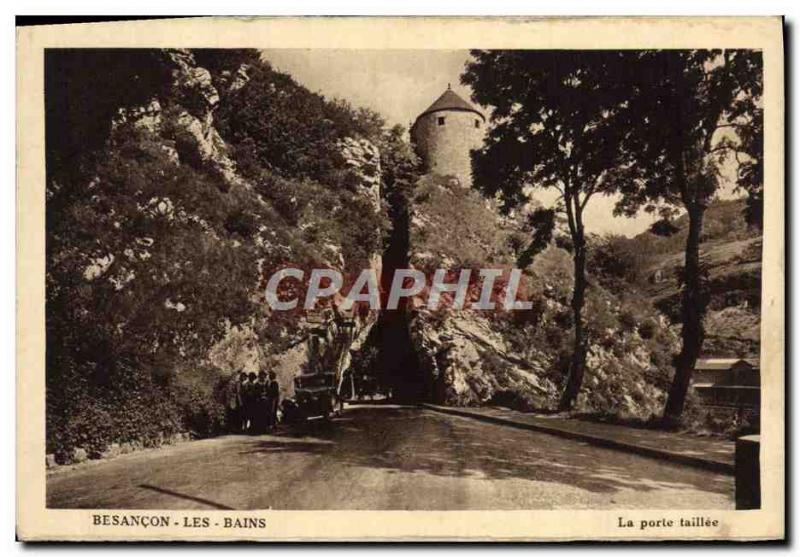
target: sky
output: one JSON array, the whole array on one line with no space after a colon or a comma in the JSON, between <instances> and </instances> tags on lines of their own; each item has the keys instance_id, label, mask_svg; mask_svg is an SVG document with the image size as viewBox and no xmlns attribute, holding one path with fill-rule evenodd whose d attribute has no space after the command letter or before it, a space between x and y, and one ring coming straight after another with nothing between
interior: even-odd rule
<instances>
[{"instance_id":1,"label":"sky","mask_svg":"<svg viewBox=\"0 0 800 557\"><path fill-rule=\"evenodd\" d=\"M382 114L390 125L400 124L406 127L444 92L450 82L454 91L468 101L472 91L459 83L463 66L469 58L469 51L431 50L365 50L277 49L263 51L263 55L275 68L289 73L300 83L311 90L329 97L338 97L348 100L352 105L370 108Z\"/></svg>"},{"instance_id":2,"label":"sky","mask_svg":"<svg viewBox=\"0 0 800 557\"><path fill-rule=\"evenodd\" d=\"M262 51L263 57L277 69L290 74L295 80L309 89L330 98L343 98L354 106L370 108L381 114L390 125L400 124L408 128L415 118L436 100L450 84L455 92L465 99L471 101L471 89L460 84L460 75L471 54L465 50L339 50L317 49L274 49ZM612 233L632 236L644 231L655 221L654 216L643 213L633 218L617 217L612 216L615 198L606 196L594 196L587 205L584 215L587 232L602 234ZM549 192L536 194L537 199L548 205L556 197Z\"/></svg>"}]
</instances>

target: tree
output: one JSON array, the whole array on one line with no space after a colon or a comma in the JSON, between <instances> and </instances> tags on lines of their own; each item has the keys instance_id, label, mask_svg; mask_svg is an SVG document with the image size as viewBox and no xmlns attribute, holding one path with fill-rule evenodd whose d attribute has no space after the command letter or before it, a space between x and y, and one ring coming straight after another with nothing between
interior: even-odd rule
<instances>
[{"instance_id":1,"label":"tree","mask_svg":"<svg viewBox=\"0 0 800 557\"><path fill-rule=\"evenodd\" d=\"M311 180L283 150L270 151L270 141L287 136L297 141L289 147L320 146L319 154L301 151L302 157L320 159L319 176L340 175L348 170L337 142L345 136L373 133L382 123L375 113L324 100L261 63L257 50L200 50L196 51L57 49L46 52L46 241L47 447L65 461L77 445L99 454L112 441L155 439L187 427L215 430L219 424L213 389L218 368L211 350L234 330L244 330L273 353L287 348L298 326L296 313L264 311L264 287L271 272L289 263L305 268L322 266L339 255L350 268L361 269L380 247L383 219L362 187L347 188ZM227 143L217 146L237 154L250 150L261 156L250 162L247 187L235 187L205 160L199 145L188 141L185 149L176 148L175 132L185 128L184 113L203 119L203 130L213 142L218 110L226 116ZM210 79L219 89L219 103L208 103L208 78L198 61L211 70ZM241 121L231 116L231 105L245 112ZM261 104L283 113L276 119Z\"/></svg>"},{"instance_id":2,"label":"tree","mask_svg":"<svg viewBox=\"0 0 800 557\"><path fill-rule=\"evenodd\" d=\"M182 383L204 365L209 348L223 337L229 325L248 323L262 310L259 264L270 260L264 247L263 230L280 231L280 216L253 192L240 188L229 190L218 174L171 156L164 129L174 126L180 75L169 50L128 50L56 49L45 53L46 93L46 386L48 449L66 461L74 446L81 446L95 454L111 441L156 439L197 423L187 423L178 412L183 405L191 410L201 392L184 396ZM120 118L120 111L148 107L153 99L160 101L159 118L164 127L138 125L136 119Z\"/></svg>"},{"instance_id":3,"label":"tree","mask_svg":"<svg viewBox=\"0 0 800 557\"><path fill-rule=\"evenodd\" d=\"M420 170L420 162L412 147L405 138L406 132L401 126L395 126L384 133L379 143L381 158L381 194L391 222L391 228L385 240L382 259L381 290L387 294L396 270L409 268L410 225L412 214L412 198L418 185ZM375 358L376 368L380 372L379 382L397 398L415 400L424 395L421 388L424 384L409 336L409 324L405 306L401 305L399 310L382 310L375 331L374 341L380 346Z\"/></svg>"},{"instance_id":4,"label":"tree","mask_svg":"<svg viewBox=\"0 0 800 557\"><path fill-rule=\"evenodd\" d=\"M166 51L154 49L84 49L46 49L44 62L45 92L46 161L48 177L59 182L64 190L71 182L80 183L93 169L95 158L110 134L113 120L120 109L145 105L150 99L163 97L169 91L170 69Z\"/></svg>"},{"instance_id":5,"label":"tree","mask_svg":"<svg viewBox=\"0 0 800 557\"><path fill-rule=\"evenodd\" d=\"M702 349L704 338L703 320L706 306L700 250L704 213L722 185L725 167L737 154L745 157L739 169L739 186L760 196L760 134L762 78L760 53L756 51L732 50L696 50L692 51L649 51L627 54L631 68L630 133L626 140L626 148L635 156L638 178L621 183L622 198L617 207L618 212L632 215L642 208L650 212L659 212L666 222L681 210L686 210L688 221L684 267L681 274L682 349L675 359L675 374L664 411L666 424L675 423L681 415L693 369Z\"/></svg>"},{"instance_id":6,"label":"tree","mask_svg":"<svg viewBox=\"0 0 800 557\"><path fill-rule=\"evenodd\" d=\"M386 203L389 217L393 224L390 236L386 239L383 257L383 275L381 279L387 289L395 270L408 267L410 209L409 208L410 199L419 179L420 171L420 162L411 145L404 138L405 130L398 125L386 131L379 144L381 159L381 194Z\"/></svg>"},{"instance_id":7,"label":"tree","mask_svg":"<svg viewBox=\"0 0 800 557\"><path fill-rule=\"evenodd\" d=\"M589 201L595 195L613 190L627 167L623 152L619 148L624 129L625 91L620 85L627 71L622 53L607 51L581 52L559 51L472 51L473 59L467 65L461 81L472 87L474 100L493 109L484 146L473 154L473 172L476 186L486 194L500 197L506 211L528 202L530 192L538 188L558 190L558 211L565 213L571 238L574 269L574 283L571 303L574 333L574 348L559 408L570 409L582 385L588 344L587 334L582 313L587 285L585 274L586 258L586 238L584 212ZM546 213L539 211L531 223L538 229L550 226L543 222ZM534 242L541 246L547 243L534 233Z\"/></svg>"},{"instance_id":8,"label":"tree","mask_svg":"<svg viewBox=\"0 0 800 557\"><path fill-rule=\"evenodd\" d=\"M752 108L750 124L739 128L739 138L741 142L738 149L734 151L738 166L738 178L737 189L746 191L748 195L744 213L748 224L760 229L763 225L763 109L754 105Z\"/></svg>"},{"instance_id":9,"label":"tree","mask_svg":"<svg viewBox=\"0 0 800 557\"><path fill-rule=\"evenodd\" d=\"M329 99L298 84L290 75L276 71L267 61L250 59L248 63L248 83L229 94L216 113L216 124L224 140L234 147L233 152L239 171L249 178L254 178L259 169L270 170L286 178L311 179L338 189L346 170L342 160L338 141L346 137L363 137L376 142L382 133L384 122L379 113L363 108L356 109L344 100Z\"/></svg>"}]
</instances>

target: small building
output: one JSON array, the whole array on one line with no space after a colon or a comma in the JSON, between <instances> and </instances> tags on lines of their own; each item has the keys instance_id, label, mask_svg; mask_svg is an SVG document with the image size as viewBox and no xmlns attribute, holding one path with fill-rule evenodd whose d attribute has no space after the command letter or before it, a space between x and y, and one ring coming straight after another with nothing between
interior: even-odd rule
<instances>
[{"instance_id":1,"label":"small building","mask_svg":"<svg viewBox=\"0 0 800 557\"><path fill-rule=\"evenodd\" d=\"M760 403L760 367L758 358L710 358L697 360L692 381L692 387L699 397L703 405L708 406L758 410Z\"/></svg>"},{"instance_id":2,"label":"small building","mask_svg":"<svg viewBox=\"0 0 800 557\"><path fill-rule=\"evenodd\" d=\"M455 93L448 84L447 90L436 101L417 117L410 130L411 139L422 160L427 173L456 177L462 187L470 187L472 180L470 151L481 147L485 131L486 117L471 104Z\"/></svg>"}]
</instances>

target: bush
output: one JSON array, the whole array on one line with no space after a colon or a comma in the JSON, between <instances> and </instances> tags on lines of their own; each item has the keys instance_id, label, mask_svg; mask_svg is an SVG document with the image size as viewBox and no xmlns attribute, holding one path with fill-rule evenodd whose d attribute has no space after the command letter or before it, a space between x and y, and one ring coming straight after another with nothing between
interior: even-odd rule
<instances>
[{"instance_id":1,"label":"bush","mask_svg":"<svg viewBox=\"0 0 800 557\"><path fill-rule=\"evenodd\" d=\"M619 313L618 318L620 324L622 328L625 332L632 332L636 327L637 320L634 314L629 310L625 309Z\"/></svg>"},{"instance_id":2,"label":"bush","mask_svg":"<svg viewBox=\"0 0 800 557\"><path fill-rule=\"evenodd\" d=\"M290 75L276 71L266 62L250 60L250 78L245 86L231 94L220 106L217 113L218 128L225 141L234 146L233 154L240 170L247 174L249 170L267 169L275 171L287 178L310 179L336 187L346 186L347 178L337 144L337 140L350 136L359 136L374 140L381 132L384 122L377 113L364 109L356 110L344 101L330 100L299 85Z\"/></svg>"},{"instance_id":3,"label":"bush","mask_svg":"<svg viewBox=\"0 0 800 557\"><path fill-rule=\"evenodd\" d=\"M55 454L58 463L70 463L75 448L84 448L90 458L98 458L111 443L132 443L145 447L157 447L177 433L188 431L199 438L219 434L225 430L225 399L215 390L195 385L159 386L148 377L148 372L140 370L132 373L133 381L112 382L101 388L92 388L84 382L85 389L78 399L71 401L57 400L55 393L49 393L47 451Z\"/></svg>"},{"instance_id":4,"label":"bush","mask_svg":"<svg viewBox=\"0 0 800 557\"><path fill-rule=\"evenodd\" d=\"M554 316L554 321L563 331L568 331L572 328L573 324L573 315L571 310L565 310L561 311Z\"/></svg>"},{"instance_id":5,"label":"bush","mask_svg":"<svg viewBox=\"0 0 800 557\"><path fill-rule=\"evenodd\" d=\"M229 233L234 234L238 234L243 238L248 239L252 238L257 231L257 223L255 217L239 209L229 214L225 221L224 226Z\"/></svg>"},{"instance_id":6,"label":"bush","mask_svg":"<svg viewBox=\"0 0 800 557\"><path fill-rule=\"evenodd\" d=\"M638 332L641 338L648 340L653 338L658 330L658 325L655 320L651 318L648 318L638 325Z\"/></svg>"},{"instance_id":7,"label":"bush","mask_svg":"<svg viewBox=\"0 0 800 557\"><path fill-rule=\"evenodd\" d=\"M537 409L538 401L530 393L516 390L501 390L494 393L492 397L488 402L489 405L493 405L505 407L514 410L525 412Z\"/></svg>"},{"instance_id":8,"label":"bush","mask_svg":"<svg viewBox=\"0 0 800 557\"><path fill-rule=\"evenodd\" d=\"M641 274L646 260L647 252L642 250L635 240L622 236L610 235L603 238L593 246L589 253L589 267L593 275L599 278L611 287L621 281L634 282Z\"/></svg>"},{"instance_id":9,"label":"bush","mask_svg":"<svg viewBox=\"0 0 800 557\"><path fill-rule=\"evenodd\" d=\"M173 396L180 412L182 426L196 437L206 437L220 434L227 430L227 425L225 419L225 401L221 394L221 388L215 392L196 386L182 386L177 388ZM225 386L227 382L220 381L220 385Z\"/></svg>"},{"instance_id":10,"label":"bush","mask_svg":"<svg viewBox=\"0 0 800 557\"><path fill-rule=\"evenodd\" d=\"M84 448L90 458L98 458L111 443L135 442L143 446L157 446L172 435L185 429L182 422L178 407L165 388L155 384L149 372L140 367L120 366L110 371L105 379L88 381L76 370L65 374L69 379L64 391L49 389L47 395L47 451L54 453L59 463L70 463L75 448Z\"/></svg>"},{"instance_id":11,"label":"bush","mask_svg":"<svg viewBox=\"0 0 800 557\"><path fill-rule=\"evenodd\" d=\"M529 309L516 311L512 313L513 322L520 327L524 327L527 325L536 326L540 323L547 308L546 303L546 299L542 296L534 296L529 300L533 306Z\"/></svg>"},{"instance_id":12,"label":"bush","mask_svg":"<svg viewBox=\"0 0 800 557\"><path fill-rule=\"evenodd\" d=\"M55 454L57 462L66 463L71 461L73 450L79 447L85 449L90 458L97 458L112 441L114 420L112 414L102 408L98 404L89 402L81 405L67 418L60 429L53 437L49 449Z\"/></svg>"},{"instance_id":13,"label":"bush","mask_svg":"<svg viewBox=\"0 0 800 557\"><path fill-rule=\"evenodd\" d=\"M754 434L760 432L760 417L757 411L750 409L743 409L712 407L705 407L701 405L697 397L690 391L684 412L681 419L681 425L684 430L694 434L722 437L733 440L743 435Z\"/></svg>"},{"instance_id":14,"label":"bush","mask_svg":"<svg viewBox=\"0 0 800 557\"><path fill-rule=\"evenodd\" d=\"M550 326L545 329L545 337L548 347L554 349L560 348L568 338L568 334L561 328L553 326Z\"/></svg>"}]
</instances>

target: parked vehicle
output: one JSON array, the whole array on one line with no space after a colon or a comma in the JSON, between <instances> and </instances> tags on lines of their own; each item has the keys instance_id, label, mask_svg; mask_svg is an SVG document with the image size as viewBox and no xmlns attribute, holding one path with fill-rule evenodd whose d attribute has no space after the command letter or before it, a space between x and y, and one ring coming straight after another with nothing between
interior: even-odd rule
<instances>
[{"instance_id":1,"label":"parked vehicle","mask_svg":"<svg viewBox=\"0 0 800 557\"><path fill-rule=\"evenodd\" d=\"M295 396L294 403L296 407L290 412L295 422L314 417L329 419L341 413L346 394L352 382L345 381L345 371L349 364L349 350L354 339L355 323L353 319L328 309L322 312L309 315L307 319L313 325L309 332L307 342L309 361L308 371L294 378Z\"/></svg>"}]
</instances>

